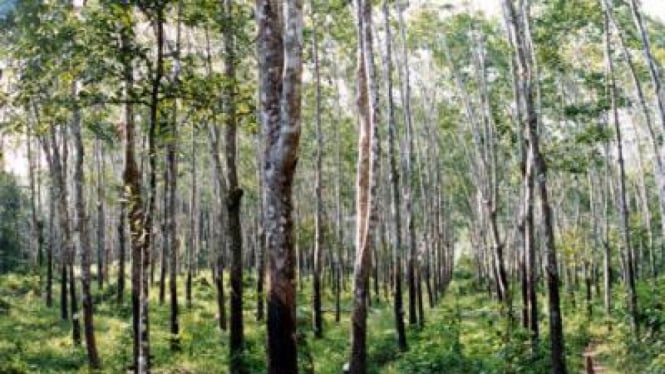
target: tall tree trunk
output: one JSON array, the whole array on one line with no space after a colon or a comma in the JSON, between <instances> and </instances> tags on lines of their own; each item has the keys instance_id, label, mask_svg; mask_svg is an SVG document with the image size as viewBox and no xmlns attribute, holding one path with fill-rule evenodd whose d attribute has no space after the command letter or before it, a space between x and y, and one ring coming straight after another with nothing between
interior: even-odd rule
<instances>
[{"instance_id":1,"label":"tall tree trunk","mask_svg":"<svg viewBox=\"0 0 665 374\"><path fill-rule=\"evenodd\" d=\"M659 135L655 130L652 121L651 110L648 106L646 101L642 84L637 74L635 65L631 53L627 50L625 39L619 26L612 13L612 5L606 0L602 0L605 13L616 32L620 47L625 58L635 88L635 92L642 111L649 135L650 141L654 154L654 176L658 189L659 205L661 216L665 216L665 168L661 146L659 142ZM665 128L665 112L662 111L661 97L657 96L661 112L659 117L663 128ZM659 84L658 75L652 72L651 75L654 87ZM665 236L665 220L661 224L661 234ZM645 57L648 59L650 55L650 51L647 47ZM653 254L653 245L650 248ZM648 45L648 41L642 45ZM655 93L658 95L658 88Z\"/></svg>"},{"instance_id":2,"label":"tall tree trunk","mask_svg":"<svg viewBox=\"0 0 665 374\"><path fill-rule=\"evenodd\" d=\"M99 289L103 289L104 277L105 279L104 266L105 240L105 232L106 226L105 222L104 199L103 160L103 145L100 138L96 138L96 145L97 150L96 154L97 182L97 263L97 281Z\"/></svg>"},{"instance_id":3,"label":"tall tree trunk","mask_svg":"<svg viewBox=\"0 0 665 374\"><path fill-rule=\"evenodd\" d=\"M319 58L318 52L317 25L314 25L313 32L313 49L315 84L315 122L316 132L315 191L316 199L315 232L314 255L313 292L313 326L315 337L320 338L323 336L323 322L321 306L321 291L322 253L324 242L322 229L323 217L322 184L321 178L322 168L322 160L323 136L321 126L321 88Z\"/></svg>"},{"instance_id":4,"label":"tall tree trunk","mask_svg":"<svg viewBox=\"0 0 665 374\"><path fill-rule=\"evenodd\" d=\"M166 278L168 271L168 266L169 260L168 255L170 246L169 245L169 226L168 222L169 202L168 169L164 167L163 174L163 180L164 180L162 192L162 203L161 226L162 236L161 247L160 264L159 287L158 299L161 306L166 298Z\"/></svg>"},{"instance_id":5,"label":"tall tree trunk","mask_svg":"<svg viewBox=\"0 0 665 374\"><path fill-rule=\"evenodd\" d=\"M635 286L635 276L634 257L632 251L629 223L629 216L630 214L626 198L626 176L624 162L622 138L617 105L617 91L614 72L614 62L612 58L610 25L608 13L606 10L604 19L605 35L605 54L607 74L607 88L610 99L611 111L607 116L611 116L616 137L619 175L619 211L621 222L621 233L623 244L626 263L626 279L624 279L627 288L628 304L632 324L633 334L637 337L639 333L638 313L637 296Z\"/></svg>"},{"instance_id":6,"label":"tall tree trunk","mask_svg":"<svg viewBox=\"0 0 665 374\"><path fill-rule=\"evenodd\" d=\"M643 52L646 64L648 68L654 91L661 119L661 124L665 130L665 99L663 98L662 83L660 78L658 64L652 53L648 32L644 24L643 15L637 0L629 0L629 4L631 9L631 13L641 40Z\"/></svg>"},{"instance_id":7,"label":"tall tree trunk","mask_svg":"<svg viewBox=\"0 0 665 374\"><path fill-rule=\"evenodd\" d=\"M264 204L265 200L263 187L262 162L262 157L260 149L260 133L257 137L256 147L257 171L257 183L259 194L257 205L257 218L258 224L257 237L256 272L257 270L256 301L257 305L256 320L261 322L264 318L264 313L265 297L264 293L265 279L265 256L266 250L264 212Z\"/></svg>"},{"instance_id":8,"label":"tall tree trunk","mask_svg":"<svg viewBox=\"0 0 665 374\"><path fill-rule=\"evenodd\" d=\"M559 285L555 241L553 226L552 209L550 205L547 186L547 172L545 162L540 151L538 128L538 120L534 97L534 87L537 78L533 68L533 51L530 46L528 1L524 3L518 13L515 10L512 0L503 0L504 10L506 21L510 28L510 42L515 52L519 79L519 96L516 100L518 105L523 105L523 121L529 143L529 156L533 161L534 171L541 202L546 259L545 275L549 305L549 316L552 369L554 374L563 374L567 372L565 360L565 351L563 333L563 325L560 306L559 291Z\"/></svg>"},{"instance_id":9,"label":"tall tree trunk","mask_svg":"<svg viewBox=\"0 0 665 374\"><path fill-rule=\"evenodd\" d=\"M215 243L217 243L215 253L214 269L213 269L217 294L216 297L218 313L218 325L221 330L226 330L227 326L223 277L224 269L224 257L226 245L226 239L221 228L226 228L225 221L225 210L224 198L226 195L226 184L221 159L219 154L220 148L219 142L220 138L220 134L219 127L216 122L216 118L213 113L213 122L208 124L210 156L213 162L213 174L215 195L219 197L217 215L217 226L214 231L216 238ZM212 62L210 42L206 29L206 68L208 76L212 76Z\"/></svg>"},{"instance_id":10,"label":"tall tree trunk","mask_svg":"<svg viewBox=\"0 0 665 374\"><path fill-rule=\"evenodd\" d=\"M339 126L333 126L334 133L335 153L335 226L336 244L335 277L335 288L334 292L335 304L335 322L339 324L341 317L341 295L343 283L344 251L344 230L342 221L343 207L341 194L342 186L342 173L341 150ZM339 85L335 83L336 105L337 114L341 116L341 98ZM337 68L335 65L333 76L338 77Z\"/></svg>"},{"instance_id":11,"label":"tall tree trunk","mask_svg":"<svg viewBox=\"0 0 665 374\"><path fill-rule=\"evenodd\" d=\"M394 218L394 241L392 254L393 266L393 311L399 349L403 352L407 350L407 342L405 333L402 288L402 254L403 250L401 212L400 178L396 147L397 131L394 109L392 81L393 68L392 61L392 38L391 34L389 0L384 0L382 5L384 18L385 34L385 54L384 58L387 101L388 147L388 152L390 168L391 198L392 214Z\"/></svg>"},{"instance_id":12,"label":"tall tree trunk","mask_svg":"<svg viewBox=\"0 0 665 374\"><path fill-rule=\"evenodd\" d=\"M409 324L413 325L418 322L417 313L417 276L416 271L417 261L417 249L413 209L413 193L415 189L415 179L413 171L414 156L413 147L413 131L412 118L410 104L411 99L410 96L410 77L408 57L408 51L406 35L406 27L403 15L403 5L398 11L399 28L402 41L402 63L403 67L402 76L402 93L406 130L405 134L406 138L405 147L405 172L404 191L403 191L406 215L406 225L408 245L407 271L409 310Z\"/></svg>"},{"instance_id":13,"label":"tall tree trunk","mask_svg":"<svg viewBox=\"0 0 665 374\"><path fill-rule=\"evenodd\" d=\"M133 107L130 101L133 88L133 77L132 60L130 50L130 38L134 36L132 15L134 11L130 5L126 3L124 11L130 22L122 32L122 40L124 75L125 86L123 95L127 101L124 107L125 162L123 175L124 187L124 196L128 209L128 220L130 232L131 254L131 277L133 324L133 366L136 373L143 374L149 372L149 344L143 342L141 331L147 330L147 316L142 315L148 310L141 307L147 297L142 287L142 274L143 256L146 255L144 216L141 194L141 178L135 155L135 127Z\"/></svg>"},{"instance_id":14,"label":"tall tree trunk","mask_svg":"<svg viewBox=\"0 0 665 374\"><path fill-rule=\"evenodd\" d=\"M167 180L168 188L168 230L169 236L168 240L169 248L169 289L170 311L169 323L171 336L170 338L172 350L179 350L179 324L178 317L179 313L177 287L178 261L178 253L181 242L177 235L177 145L176 141L177 137L177 112L174 108L174 115L169 129L170 135L170 139L166 146L167 154L167 166L168 176Z\"/></svg>"},{"instance_id":15,"label":"tall tree trunk","mask_svg":"<svg viewBox=\"0 0 665 374\"><path fill-rule=\"evenodd\" d=\"M376 121L378 114L378 102L372 41L372 3L367 0L356 0L358 21L357 104L360 115L356 189L356 257L354 265L353 306L351 318L351 354L348 373L362 374L367 372L367 297L369 293L369 273L371 265L371 246L375 245L372 234L376 217L376 202L377 182L375 177L378 170L378 132Z\"/></svg>"},{"instance_id":16,"label":"tall tree trunk","mask_svg":"<svg viewBox=\"0 0 665 374\"><path fill-rule=\"evenodd\" d=\"M78 233L80 248L82 299L85 340L89 365L91 369L99 369L101 365L96 345L96 341L94 332L93 311L93 304L90 287L90 272L91 252L90 237L88 232L84 191L84 173L83 169L84 157L84 148L81 131L81 126L80 109L76 106L73 113L72 130L76 151L76 158L74 176L76 213L77 215ZM76 96L77 82L73 82L73 87L74 95Z\"/></svg>"},{"instance_id":17,"label":"tall tree trunk","mask_svg":"<svg viewBox=\"0 0 665 374\"><path fill-rule=\"evenodd\" d=\"M126 235L126 203L124 200L124 191L121 191L120 206L120 210L118 218L118 224L117 228L118 236L118 263L117 286L117 303L122 304L124 300L125 282Z\"/></svg>"},{"instance_id":18,"label":"tall tree trunk","mask_svg":"<svg viewBox=\"0 0 665 374\"><path fill-rule=\"evenodd\" d=\"M48 211L49 229L49 233L47 251L47 270L46 293L46 303L49 308L53 306L53 257L56 243L55 222L54 223L56 210L55 202L57 198L56 186L52 182L49 188L49 206Z\"/></svg>"},{"instance_id":19,"label":"tall tree trunk","mask_svg":"<svg viewBox=\"0 0 665 374\"><path fill-rule=\"evenodd\" d=\"M524 115L522 106L518 102L516 106L516 120L519 126L521 135L521 172L523 187L523 214L521 226L521 230L523 245L523 257L522 261L523 273L523 291L524 327L530 329L533 349L536 345L539 337L539 329L536 275L537 273L534 232L533 205L534 184L533 173L533 159L531 155L529 142L522 119ZM511 50L511 70L514 99L519 100L521 84L518 72L516 49ZM518 31L511 28L510 20L506 19L506 27L510 40L514 37L512 33Z\"/></svg>"},{"instance_id":20,"label":"tall tree trunk","mask_svg":"<svg viewBox=\"0 0 665 374\"><path fill-rule=\"evenodd\" d=\"M293 178L296 167L300 134L301 112L302 53L302 31L303 23L302 0L287 0L284 21L280 1L256 0L258 32L257 42L260 80L260 116L265 141L264 166L264 190L266 202L265 218L269 273L270 277L268 296L268 373L285 374L297 373L297 352L295 298L296 294L294 233L292 192Z\"/></svg>"},{"instance_id":21,"label":"tall tree trunk","mask_svg":"<svg viewBox=\"0 0 665 374\"><path fill-rule=\"evenodd\" d=\"M39 286L40 292L42 285L42 254L38 239L40 233L38 216L37 211L37 198L35 182L35 162L32 147L32 125L27 123L26 134L27 157L28 165L28 173L30 196L30 233L29 244L30 256L34 256L35 261L34 264L34 268L39 277Z\"/></svg>"},{"instance_id":22,"label":"tall tree trunk","mask_svg":"<svg viewBox=\"0 0 665 374\"><path fill-rule=\"evenodd\" d=\"M227 187L226 206L228 219L226 229L228 244L231 254L231 271L230 275L231 291L231 316L230 337L231 373L237 373L245 372L242 363L242 354L244 345L242 298L243 291L242 234L242 229L240 217L241 201L243 192L238 183L236 160L237 154L237 131L235 98L236 80L236 50L232 15L233 0L224 0L224 15L228 21L223 29L225 58L224 75L227 82L222 98L225 122L226 170Z\"/></svg>"},{"instance_id":23,"label":"tall tree trunk","mask_svg":"<svg viewBox=\"0 0 665 374\"><path fill-rule=\"evenodd\" d=\"M196 159L196 126L192 126L191 133L191 183L189 209L189 240L187 254L186 296L186 305L187 309L192 309L192 293L193 269L197 243L197 233L198 229L197 224L197 190Z\"/></svg>"}]
</instances>

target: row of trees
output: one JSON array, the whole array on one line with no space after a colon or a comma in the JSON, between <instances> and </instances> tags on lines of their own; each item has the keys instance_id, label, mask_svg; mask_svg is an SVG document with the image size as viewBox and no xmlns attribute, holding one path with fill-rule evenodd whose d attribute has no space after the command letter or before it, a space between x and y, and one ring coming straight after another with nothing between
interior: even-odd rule
<instances>
[{"instance_id":1,"label":"row of trees","mask_svg":"<svg viewBox=\"0 0 665 374\"><path fill-rule=\"evenodd\" d=\"M130 260L134 371L150 371L150 289L157 284L159 303L170 302L170 348L180 350L179 275L185 278L185 306L192 308L194 279L210 268L217 292L218 328L229 331L230 371L243 372L244 331L243 286L250 278L256 289L255 320L267 320L268 372L298 372L297 293L311 280L312 331L317 338L324 338L325 288L332 290L335 320L340 323L344 292L353 280L349 372L364 373L367 367L367 307L382 298L393 304L397 347L407 350L405 318L411 327L425 326L425 305L435 306L452 278L456 245L465 248L477 270L477 286L496 297L511 327L516 323L516 307L534 345L539 342L538 292L541 282L547 294L552 368L557 373L566 373L561 298L573 299L582 277L588 314L602 278L606 314L614 310L610 291L619 278L625 286L629 316L636 336L642 324L636 290L638 279L656 275L663 258L665 193L660 136L665 127L658 56L663 50L649 41L662 26L645 19L637 1L581 0L562 2L502 0L503 22L456 8L382 1L380 16L372 1L275 1L139 0L73 2L20 1L4 22L7 91L2 95L3 128L14 136L24 136L29 164L30 222L29 251L43 276L46 303L53 306L53 280L59 281L60 317L71 321L74 344L82 343L76 277L80 277L84 340L91 368L102 366L95 344L93 282L101 294L124 304L126 263Z\"/></svg>"}]
</instances>

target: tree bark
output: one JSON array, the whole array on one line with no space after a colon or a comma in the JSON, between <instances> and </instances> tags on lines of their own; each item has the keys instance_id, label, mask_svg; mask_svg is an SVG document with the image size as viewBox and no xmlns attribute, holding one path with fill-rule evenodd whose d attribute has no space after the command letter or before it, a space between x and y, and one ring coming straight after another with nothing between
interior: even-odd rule
<instances>
[{"instance_id":1,"label":"tree bark","mask_svg":"<svg viewBox=\"0 0 665 374\"><path fill-rule=\"evenodd\" d=\"M149 344L143 341L144 335L140 332L147 331L147 308L142 308L147 297L142 286L143 267L143 258L146 254L144 216L141 193L141 178L135 155L135 127L133 106L129 99L133 88L133 76L132 59L130 49L130 37L133 37L133 21L126 29L122 29L122 42L123 72L125 84L123 96L127 99L124 108L125 162L123 175L124 189L124 200L128 208L128 220L130 232L131 254L131 279L133 322L133 367L136 373L144 374L149 372ZM132 20L133 8L127 3L124 7L125 14Z\"/></svg>"},{"instance_id":2,"label":"tree bark","mask_svg":"<svg viewBox=\"0 0 665 374\"><path fill-rule=\"evenodd\" d=\"M351 318L351 355L349 365L349 374L362 374L367 372L367 300L369 293L369 273L371 266L371 248L373 244L373 232L377 206L375 198L377 189L376 174L378 170L378 131L376 123L378 116L378 102L372 41L372 3L367 0L357 0L358 50L357 75L357 105L360 114L356 189L356 257L354 265L353 308Z\"/></svg>"},{"instance_id":3,"label":"tree bark","mask_svg":"<svg viewBox=\"0 0 665 374\"><path fill-rule=\"evenodd\" d=\"M321 180L322 166L323 136L321 126L321 88L319 58L318 52L317 25L313 27L313 51L315 83L315 121L316 133L315 190L316 200L314 262L313 285L313 326L315 337L319 338L323 337L323 322L321 306L321 291L322 253L324 242L322 229L323 217L322 182Z\"/></svg>"},{"instance_id":4,"label":"tree bark","mask_svg":"<svg viewBox=\"0 0 665 374\"><path fill-rule=\"evenodd\" d=\"M96 154L97 182L97 233L97 281L99 289L103 289L105 274L104 269L105 237L105 232L106 226L105 221L104 198L103 163L103 145L100 138L96 138L96 144L97 150Z\"/></svg>"},{"instance_id":5,"label":"tree bark","mask_svg":"<svg viewBox=\"0 0 665 374\"><path fill-rule=\"evenodd\" d=\"M224 0L224 14L226 21L223 31L225 57L224 76L227 82L222 98L225 115L226 176L228 189L226 197L227 221L226 231L231 257L231 271L230 275L231 289L231 300L230 353L231 363L230 367L232 373L240 373L245 372L242 363L242 354L244 345L242 298L243 294L242 231L240 216L241 200L243 192L238 183L236 160L237 154L237 124L235 99L236 77L236 50L232 14L233 0Z\"/></svg>"},{"instance_id":6,"label":"tree bark","mask_svg":"<svg viewBox=\"0 0 665 374\"><path fill-rule=\"evenodd\" d=\"M519 13L516 13L512 0L503 0L505 19L510 28L510 42L516 54L517 67L519 79L519 95L516 99L518 105L522 105L524 118L522 119L526 130L526 137L529 142L529 156L533 161L534 172L541 203L546 258L545 275L549 305L549 315L552 371L556 374L563 374L567 373L565 358L565 350L563 334L563 325L560 306L559 291L559 282L555 242L553 227L552 209L549 200L547 185L547 172L545 162L540 151L538 128L538 120L534 97L534 81L537 77L533 69L533 53L529 41L529 20L528 1L523 3Z\"/></svg>"},{"instance_id":7,"label":"tree bark","mask_svg":"<svg viewBox=\"0 0 665 374\"><path fill-rule=\"evenodd\" d=\"M382 5L384 18L385 34L385 55L384 59L387 100L388 144L388 148L392 202L391 204L394 224L394 241L392 254L393 260L393 311L399 349L403 352L407 350L407 342L405 333L402 288L402 253L403 249L402 236L400 179L396 148L397 130L394 112L392 70L392 38L391 34L389 0L384 0Z\"/></svg>"},{"instance_id":8,"label":"tree bark","mask_svg":"<svg viewBox=\"0 0 665 374\"><path fill-rule=\"evenodd\" d=\"M408 243L407 273L408 289L409 311L409 324L414 325L418 322L417 309L417 249L413 209L413 193L415 189L415 177L413 171L414 156L413 147L413 132L412 117L410 103L411 99L410 96L410 79L406 33L406 26L403 17L404 8L400 8L398 12L399 28L402 41L402 63L403 67L402 78L402 93L406 130L405 134L406 138L405 147L405 178L403 191L406 216L406 231Z\"/></svg>"},{"instance_id":9,"label":"tree bark","mask_svg":"<svg viewBox=\"0 0 665 374\"><path fill-rule=\"evenodd\" d=\"M72 125L72 130L76 151L76 157L74 177L76 213L77 217L77 225L80 248L81 274L83 315L84 321L84 331L88 362L91 369L99 369L101 365L97 349L94 331L93 312L93 305L90 287L90 274L91 252L90 237L88 231L88 220L86 213L84 190L84 173L83 169L84 157L84 149L81 131L81 118L80 109L77 105L74 110ZM73 82L74 97L77 95L77 82Z\"/></svg>"},{"instance_id":10,"label":"tree bark","mask_svg":"<svg viewBox=\"0 0 665 374\"><path fill-rule=\"evenodd\" d=\"M621 221L621 233L623 244L626 263L626 279L624 279L627 289L628 306L631 317L633 333L637 338L639 331L637 296L635 286L635 268L630 235L629 220L630 214L626 198L626 175L624 162L622 136L617 105L617 90L614 72L614 62L612 58L610 24L608 12L606 10L604 19L605 37L605 53L607 76L607 88L610 99L611 109L611 113L607 113L611 118L615 132L617 147L617 160L619 172L619 213Z\"/></svg>"},{"instance_id":11,"label":"tree bark","mask_svg":"<svg viewBox=\"0 0 665 374\"><path fill-rule=\"evenodd\" d=\"M265 141L264 166L264 190L266 202L265 223L269 273L270 277L268 296L268 373L290 374L298 372L295 304L296 300L295 259L292 189L294 172L297 164L301 117L302 49L302 29L303 25L302 0L286 0L285 20L282 16L281 1L256 0L256 8L258 31L257 47L259 56L260 94L260 117Z\"/></svg>"}]
</instances>

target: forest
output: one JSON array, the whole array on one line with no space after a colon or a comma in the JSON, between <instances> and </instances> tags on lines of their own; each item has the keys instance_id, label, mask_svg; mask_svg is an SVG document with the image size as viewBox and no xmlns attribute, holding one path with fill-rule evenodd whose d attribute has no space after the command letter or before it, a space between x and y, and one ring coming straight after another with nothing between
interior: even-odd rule
<instances>
[{"instance_id":1,"label":"forest","mask_svg":"<svg viewBox=\"0 0 665 374\"><path fill-rule=\"evenodd\" d=\"M665 89L665 4L657 0L4 0L0 2L0 373L233 373L407 373L586 373L665 373Z\"/></svg>"}]
</instances>

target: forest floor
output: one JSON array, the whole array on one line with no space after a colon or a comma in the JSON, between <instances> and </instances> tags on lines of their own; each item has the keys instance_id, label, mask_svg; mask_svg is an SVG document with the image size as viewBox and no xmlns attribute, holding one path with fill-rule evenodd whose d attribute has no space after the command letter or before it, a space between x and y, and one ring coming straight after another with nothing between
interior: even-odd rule
<instances>
[{"instance_id":1,"label":"forest floor","mask_svg":"<svg viewBox=\"0 0 665 374\"><path fill-rule=\"evenodd\" d=\"M425 328L408 327L409 352L397 352L391 305L383 300L374 300L369 314L369 360L371 373L547 373L549 369L545 343L548 339L545 333L535 352L531 350L527 334L517 327L507 333L507 325L496 303L472 287L469 274L459 273L455 278L445 295L433 308L426 307ZM36 275L0 275L0 373L87 373L85 350L72 344L70 323L59 318L58 293L54 295L55 307L46 308L42 297L38 295L39 283ZM192 309L184 306L184 284L179 284L180 300L181 352L171 352L169 348L169 301L162 305L157 301L158 288L151 289L150 322L153 373L226 373L228 360L227 333L217 330L215 293L209 274L203 274L195 279ZM314 339L310 328L309 283L299 293L298 320L302 330L299 358L302 372L339 373L348 355L350 301L348 297L349 284L342 303L342 321L334 323L334 305L331 292L326 287L324 308L326 312L324 339ZM595 361L603 363L603 374L647 372L617 370L616 366L627 370L627 353L622 351L622 326L618 325L609 333L604 322L580 317L584 312L572 313L564 308L568 365L571 373L584 372L584 353L592 354ZM122 306L115 303L115 289L112 285L95 292L96 305L95 324L97 340L105 373L126 373L131 357L131 311L128 293ZM265 369L265 323L255 321L255 299L251 279L247 277L245 286L244 313L247 354L245 361L251 372L262 373ZM547 331L547 319L543 309L546 299L541 296L541 331Z\"/></svg>"}]
</instances>

